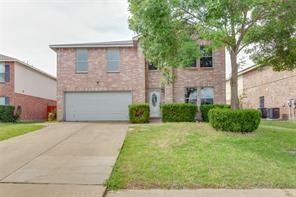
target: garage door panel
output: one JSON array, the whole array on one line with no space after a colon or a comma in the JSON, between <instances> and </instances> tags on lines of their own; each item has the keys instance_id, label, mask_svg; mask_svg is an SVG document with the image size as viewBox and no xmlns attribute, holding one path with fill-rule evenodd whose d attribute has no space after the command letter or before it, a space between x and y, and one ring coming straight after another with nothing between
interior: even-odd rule
<instances>
[{"instance_id":1,"label":"garage door panel","mask_svg":"<svg viewBox=\"0 0 296 197\"><path fill-rule=\"evenodd\" d=\"M65 94L65 119L68 121L90 121L111 120L128 120L128 105L132 103L132 96L131 92L69 92Z\"/></svg>"}]
</instances>

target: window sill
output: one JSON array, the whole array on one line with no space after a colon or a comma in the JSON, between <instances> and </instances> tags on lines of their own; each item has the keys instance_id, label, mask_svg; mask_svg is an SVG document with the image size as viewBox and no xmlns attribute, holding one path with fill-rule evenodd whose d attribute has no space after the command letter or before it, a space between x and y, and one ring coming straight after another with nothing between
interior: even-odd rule
<instances>
[{"instance_id":1,"label":"window sill","mask_svg":"<svg viewBox=\"0 0 296 197\"><path fill-rule=\"evenodd\" d=\"M120 73L120 71L107 71L107 73Z\"/></svg>"},{"instance_id":2,"label":"window sill","mask_svg":"<svg viewBox=\"0 0 296 197\"><path fill-rule=\"evenodd\" d=\"M160 72L160 70L147 70L150 72Z\"/></svg>"},{"instance_id":3,"label":"window sill","mask_svg":"<svg viewBox=\"0 0 296 197\"><path fill-rule=\"evenodd\" d=\"M213 67L186 67L183 69L188 70L212 70L215 68Z\"/></svg>"},{"instance_id":4,"label":"window sill","mask_svg":"<svg viewBox=\"0 0 296 197\"><path fill-rule=\"evenodd\" d=\"M200 67L200 69L205 70L213 70L215 68L213 67Z\"/></svg>"},{"instance_id":5,"label":"window sill","mask_svg":"<svg viewBox=\"0 0 296 197\"><path fill-rule=\"evenodd\" d=\"M79 71L81 72L75 72L75 74L88 74L88 71L82 72L84 71Z\"/></svg>"},{"instance_id":6,"label":"window sill","mask_svg":"<svg viewBox=\"0 0 296 197\"><path fill-rule=\"evenodd\" d=\"M200 68L198 67L184 67L184 69L189 70L198 70Z\"/></svg>"}]
</instances>

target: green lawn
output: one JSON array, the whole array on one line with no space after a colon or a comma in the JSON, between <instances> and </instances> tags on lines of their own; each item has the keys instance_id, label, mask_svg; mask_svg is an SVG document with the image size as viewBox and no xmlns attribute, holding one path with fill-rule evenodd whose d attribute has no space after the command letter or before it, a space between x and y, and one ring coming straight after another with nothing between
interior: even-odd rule
<instances>
[{"instance_id":1,"label":"green lawn","mask_svg":"<svg viewBox=\"0 0 296 197\"><path fill-rule=\"evenodd\" d=\"M45 125L41 123L14 123L16 124L10 123L0 123L0 141L13 137L20 135L22 135L29 132L35 131L44 127Z\"/></svg>"},{"instance_id":2,"label":"green lawn","mask_svg":"<svg viewBox=\"0 0 296 197\"><path fill-rule=\"evenodd\" d=\"M263 121L257 131L247 134L242 134L216 131L210 127L208 123L170 123L155 125L134 126L130 127L128 134L121 152L112 174L107 183L109 189L130 188L198 188L203 187L220 188L296 188L296 122L267 121Z\"/></svg>"}]
</instances>

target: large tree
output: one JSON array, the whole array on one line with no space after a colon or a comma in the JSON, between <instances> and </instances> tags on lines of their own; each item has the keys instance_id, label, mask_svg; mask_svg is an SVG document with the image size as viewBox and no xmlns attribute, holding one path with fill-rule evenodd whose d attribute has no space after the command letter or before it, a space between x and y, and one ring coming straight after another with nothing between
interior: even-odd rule
<instances>
[{"instance_id":1,"label":"large tree","mask_svg":"<svg viewBox=\"0 0 296 197\"><path fill-rule=\"evenodd\" d=\"M237 87L238 69L238 55L242 52L248 52L256 63L263 65L266 64L273 66L276 70L291 70L296 67L295 36L296 13L294 0L184 0L129 0L129 8L131 15L129 22L130 28L141 36L140 43L147 59L157 65L159 69L167 71L167 68L187 65L191 64L193 59L200 57L197 40L205 40L210 41L208 48L226 47L230 55L231 63L231 105L233 109L239 108L239 100Z\"/></svg>"}]
</instances>

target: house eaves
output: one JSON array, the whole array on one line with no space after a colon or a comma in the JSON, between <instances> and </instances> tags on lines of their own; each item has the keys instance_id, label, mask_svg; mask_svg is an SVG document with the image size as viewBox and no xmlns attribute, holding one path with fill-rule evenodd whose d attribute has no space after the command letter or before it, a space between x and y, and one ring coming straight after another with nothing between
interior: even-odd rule
<instances>
[{"instance_id":1,"label":"house eaves","mask_svg":"<svg viewBox=\"0 0 296 197\"><path fill-rule=\"evenodd\" d=\"M15 58L14 58L0 54L0 62L17 62L21 65L27 68L36 72L45 76L54 80L56 80L56 77L53 76L35 67Z\"/></svg>"},{"instance_id":2,"label":"house eaves","mask_svg":"<svg viewBox=\"0 0 296 197\"><path fill-rule=\"evenodd\" d=\"M121 41L103 42L86 43L70 44L57 44L49 45L50 48L54 50L56 49L65 48L110 48L115 47L113 48L120 47L134 47L134 42L133 40L130 40L126 41Z\"/></svg>"},{"instance_id":3,"label":"house eaves","mask_svg":"<svg viewBox=\"0 0 296 197\"><path fill-rule=\"evenodd\" d=\"M254 65L252 66L251 66L247 68L243 69L238 72L238 76L244 75L244 74L256 69L261 66L257 65ZM232 78L230 77L229 77L225 80L228 81Z\"/></svg>"}]
</instances>

